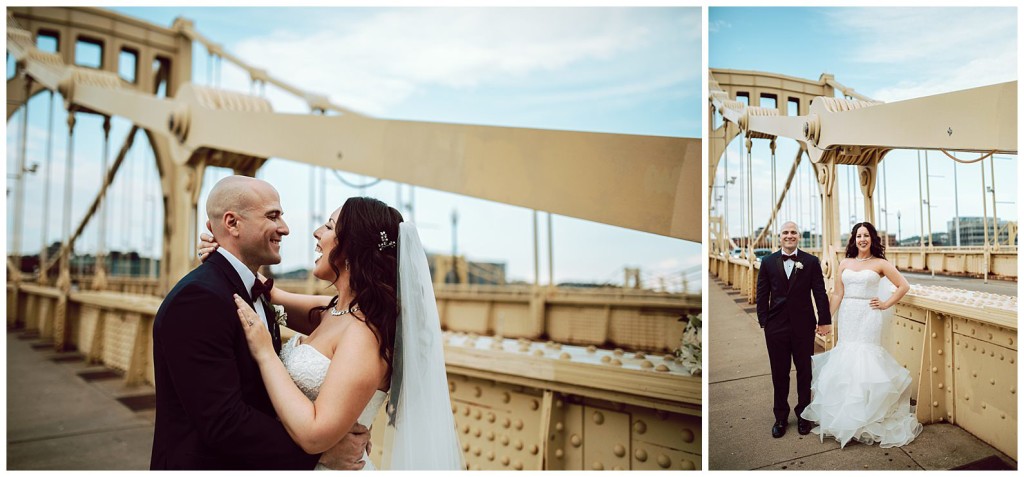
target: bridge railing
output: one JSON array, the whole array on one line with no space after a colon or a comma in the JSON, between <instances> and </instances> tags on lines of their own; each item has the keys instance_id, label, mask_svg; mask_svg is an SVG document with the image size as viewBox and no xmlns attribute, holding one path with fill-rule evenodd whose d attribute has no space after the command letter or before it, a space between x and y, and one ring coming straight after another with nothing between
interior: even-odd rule
<instances>
[{"instance_id":1,"label":"bridge railing","mask_svg":"<svg viewBox=\"0 0 1024 477\"><path fill-rule=\"evenodd\" d=\"M701 376L689 376L674 355L654 350L632 352L571 345L552 336L542 339L490 336L472 331L453 331L450 324L490 331L512 329L503 323L530 319L532 309L542 302L531 292L515 290L483 292L480 287L457 291L439 287L438 298L450 331L445 333L445 351L452 407L467 463L474 469L613 469L680 470L701 468ZM123 372L125 384L155 384L152 359L152 327L161 297L105 291L69 291L28 283L7 282L7 326L37 332L41 340L51 341L57 350L77 350L91 364L100 364ZM639 310L674 310L671 299L646 293L554 292L542 295L552 321L570 320L570 307L580 306L581 320L594 319L609 327L606 310ZM371 436L377 444L371 457L380 466L386 414L378 414ZM680 325L674 311L659 312ZM682 310L700 302L689 298ZM289 339L293 332L283 329L283 339ZM600 299L607 301L603 308L597 305Z\"/></svg>"},{"instance_id":2,"label":"bridge railing","mask_svg":"<svg viewBox=\"0 0 1024 477\"><path fill-rule=\"evenodd\" d=\"M1017 460L1017 298L1013 297L931 286L913 286L911 291L896 305L895 316L883 331L883 346L912 374L912 386L918 420L923 423L949 422L966 430ZM761 264L711 255L709 275L718 278L728 287L740 291L752 305L756 299L756 282ZM840 336L843 323L834 316L835 336ZM819 344L828 350L835 342L819 339Z\"/></svg>"}]
</instances>

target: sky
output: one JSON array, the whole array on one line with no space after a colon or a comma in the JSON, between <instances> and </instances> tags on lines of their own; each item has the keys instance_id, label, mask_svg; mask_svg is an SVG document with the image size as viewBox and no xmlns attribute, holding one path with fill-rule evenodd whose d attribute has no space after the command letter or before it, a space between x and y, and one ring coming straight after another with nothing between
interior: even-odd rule
<instances>
[{"instance_id":1,"label":"sky","mask_svg":"<svg viewBox=\"0 0 1024 477\"><path fill-rule=\"evenodd\" d=\"M814 80L827 71L839 82L872 99L890 102L1017 80L1017 16L1015 8L709 8L708 67L772 72ZM905 238L928 233L928 207L918 201L930 197L932 232L944 232L958 210L961 217L982 215L982 164L958 165L938 151L922 152L919 171L917 150L896 150L885 155L877 180L881 188L875 195L888 216L888 230ZM805 155L792 196L787 198L780 219L793 218L805 229L820 228L820 208L811 210L809 196L818 193ZM753 151L754 229L764 226L770 213L771 191L771 157L767 141L755 141ZM994 161L996 212L1001 220L1017 220L1017 157L998 155ZM845 231L865 217L854 166L840 168L837 186L840 193L841 230ZM779 140L776 158L777 187L781 190L798 148L794 140ZM729 227L733 236L740 236L740 189L729 186ZM729 152L729 176L737 176L736 185L740 185L740 141L732 141ZM992 166L989 160L983 161L986 186L992 186ZM716 185L724 184L724 164L719 167ZM887 226L876 207L876 225L883 229ZM988 214L992 215L992 194L987 194ZM723 198L716 207L725 210L723 189L716 189ZM958 153L960 159L976 158L978 154Z\"/></svg>"},{"instance_id":2,"label":"sky","mask_svg":"<svg viewBox=\"0 0 1024 477\"><path fill-rule=\"evenodd\" d=\"M116 7L115 11L168 27L178 15L193 20L196 30L248 62L296 86L328 96L333 102L379 118L681 137L700 137L704 98L701 92L701 13L699 8L493 8L232 8ZM457 248L471 260L505 262L509 280L534 280L533 214L531 210L422 188L330 171L273 158L257 174L279 189L291 233L283 242L281 272L304 267L312 261L312 231L349 196L364 194L394 204L414 202L414 212L399 206L405 217L415 219L428 252L452 253L452 211L458 213ZM665 279L670 289L681 290L685 273L690 291L700 288L700 244L556 215L552 217L554 282L576 281L622 283L625 267L640 267L647 285ZM159 186L151 152L140 136L113 187L106 235L115 248L133 248L149 256L159 249L162 218ZM39 173L26 175L26 212L21 249L33 254L42 243L49 96L35 96L29 103L28 163L39 163ZM78 114L74 147L73 228L98 190L103 146L102 120ZM66 117L59 94L53 109L54 137L47 241L57 240L61 228L67 136ZM204 46L193 45L193 82L251 93L249 76L227 62L211 63ZM8 121L8 232L14 222L11 207L21 112ZM306 104L270 86L265 94L277 112L308 113ZM549 264L547 213L539 213L540 283L547 283ZM111 127L111 157L116 154L131 124L116 117ZM94 251L100 226L89 224L78 250ZM228 172L212 169L206 173L201 205L213 183ZM359 189L346 184L376 184ZM9 250L14 234L8 233Z\"/></svg>"}]
</instances>

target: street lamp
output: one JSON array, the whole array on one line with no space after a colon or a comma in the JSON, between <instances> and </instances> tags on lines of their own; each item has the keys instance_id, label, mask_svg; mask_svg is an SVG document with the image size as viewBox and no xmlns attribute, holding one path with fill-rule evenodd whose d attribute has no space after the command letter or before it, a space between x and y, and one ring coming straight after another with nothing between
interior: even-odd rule
<instances>
[{"instance_id":1,"label":"street lamp","mask_svg":"<svg viewBox=\"0 0 1024 477\"><path fill-rule=\"evenodd\" d=\"M897 214L898 226L898 230L897 241L898 245L900 243L902 239L901 228L901 211L897 209L896 216Z\"/></svg>"}]
</instances>

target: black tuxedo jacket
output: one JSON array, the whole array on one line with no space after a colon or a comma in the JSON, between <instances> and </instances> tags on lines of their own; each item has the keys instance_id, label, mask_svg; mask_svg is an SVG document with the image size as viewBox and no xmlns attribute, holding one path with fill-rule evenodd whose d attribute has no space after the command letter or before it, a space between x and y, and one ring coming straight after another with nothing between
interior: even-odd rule
<instances>
[{"instance_id":1,"label":"black tuxedo jacket","mask_svg":"<svg viewBox=\"0 0 1024 477\"><path fill-rule=\"evenodd\" d=\"M757 313L759 324L763 328L771 321L785 315L795 326L815 326L814 308L812 308L812 296L818 312L816 324L821 325L831 324L828 298L825 289L822 271L818 257L799 250L795 260L802 265L802 269L798 268L795 263L791 276L787 278L780 250L763 258L761 262L757 283L756 297Z\"/></svg>"},{"instance_id":2,"label":"black tuxedo jacket","mask_svg":"<svg viewBox=\"0 0 1024 477\"><path fill-rule=\"evenodd\" d=\"M153 333L153 348L156 388L156 421L151 463L151 469L313 469L320 456L306 454L290 437L277 419L257 366L249 351L232 297L235 293L247 300L249 295L236 271L222 254L214 253L204 263L180 280L165 298L155 318ZM277 327L271 312L267 317L271 327ZM277 337L274 347L279 348L281 342Z\"/></svg>"}]
</instances>

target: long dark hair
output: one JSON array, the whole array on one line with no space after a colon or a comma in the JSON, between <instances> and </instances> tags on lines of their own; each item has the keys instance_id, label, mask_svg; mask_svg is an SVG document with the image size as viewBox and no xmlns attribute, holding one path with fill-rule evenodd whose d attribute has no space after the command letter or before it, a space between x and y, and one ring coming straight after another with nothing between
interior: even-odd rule
<instances>
[{"instance_id":1,"label":"long dark hair","mask_svg":"<svg viewBox=\"0 0 1024 477\"><path fill-rule=\"evenodd\" d=\"M858 254L858 250L856 244L856 235L859 228L863 227L867 229L871 242L869 249L872 255L885 260L884 252L885 248L874 226L868 222L862 222L854 225L851 231L848 243L846 249L846 258L855 258Z\"/></svg>"},{"instance_id":2,"label":"long dark hair","mask_svg":"<svg viewBox=\"0 0 1024 477\"><path fill-rule=\"evenodd\" d=\"M366 197L352 197L345 202L339 214L335 230L335 246L328 256L328 262L337 279L347 259L350 275L349 284L354 296L351 302L338 308L347 309L358 306L366 324L374 334L379 344L379 354L387 363L387 376L390 377L393 361L395 336L400 308L397 292L398 269L397 244L400 223L404 221L400 212L377 199ZM327 307L318 307L310 310L310 321L318 324L322 312L338 304L339 297L335 296ZM386 234L387 242L395 242L395 245L382 248L382 232Z\"/></svg>"}]
</instances>

